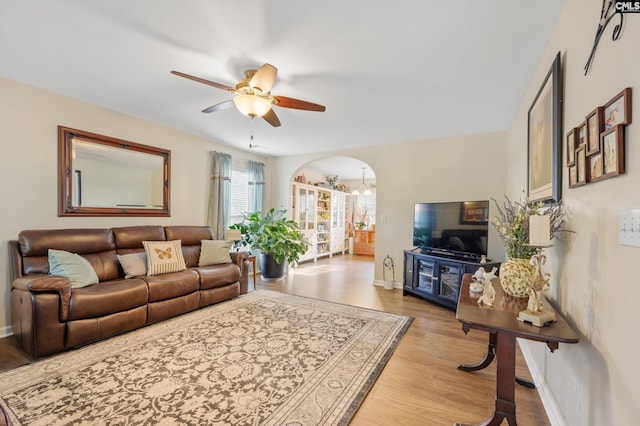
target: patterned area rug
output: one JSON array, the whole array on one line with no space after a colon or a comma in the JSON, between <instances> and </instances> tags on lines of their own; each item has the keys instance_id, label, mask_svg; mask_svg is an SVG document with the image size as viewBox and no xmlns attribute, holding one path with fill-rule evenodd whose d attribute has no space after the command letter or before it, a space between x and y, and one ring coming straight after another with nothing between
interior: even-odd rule
<instances>
[{"instance_id":1,"label":"patterned area rug","mask_svg":"<svg viewBox=\"0 0 640 426\"><path fill-rule=\"evenodd\" d=\"M210 425L347 425L412 321L410 317L262 290L247 295L98 343L45 359L0 375L0 403L14 425L119 424L167 425L171 424Z\"/></svg>"}]
</instances>

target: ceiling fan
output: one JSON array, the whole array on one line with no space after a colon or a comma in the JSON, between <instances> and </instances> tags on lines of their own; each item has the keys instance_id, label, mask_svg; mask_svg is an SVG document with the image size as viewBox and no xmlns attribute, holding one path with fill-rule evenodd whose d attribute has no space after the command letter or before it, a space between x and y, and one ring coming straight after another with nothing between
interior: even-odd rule
<instances>
[{"instance_id":1,"label":"ceiling fan","mask_svg":"<svg viewBox=\"0 0 640 426\"><path fill-rule=\"evenodd\" d=\"M227 109L234 105L242 113L252 118L261 117L274 127L279 127L281 123L272 108L273 104L280 107L311 111L325 111L325 106L297 99L281 96L272 96L270 91L275 81L278 69L272 65L266 63L257 70L250 69L245 71L245 76L236 83L236 88L177 71L171 71L172 74L186 78L201 83L234 93L236 96L232 99L224 101L204 109L202 112L208 113Z\"/></svg>"}]
</instances>

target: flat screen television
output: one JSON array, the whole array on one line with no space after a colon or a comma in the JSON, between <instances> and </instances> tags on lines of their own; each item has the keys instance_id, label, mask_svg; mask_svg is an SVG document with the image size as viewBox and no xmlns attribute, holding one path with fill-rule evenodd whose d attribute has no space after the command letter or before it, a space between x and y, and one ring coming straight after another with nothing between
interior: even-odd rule
<instances>
[{"instance_id":1,"label":"flat screen television","mask_svg":"<svg viewBox=\"0 0 640 426\"><path fill-rule=\"evenodd\" d=\"M420 248L423 252L461 257L479 258L483 255L487 255L489 217L489 200L484 201L469 201L453 202L419 203L415 204L413 230L413 246Z\"/></svg>"}]
</instances>

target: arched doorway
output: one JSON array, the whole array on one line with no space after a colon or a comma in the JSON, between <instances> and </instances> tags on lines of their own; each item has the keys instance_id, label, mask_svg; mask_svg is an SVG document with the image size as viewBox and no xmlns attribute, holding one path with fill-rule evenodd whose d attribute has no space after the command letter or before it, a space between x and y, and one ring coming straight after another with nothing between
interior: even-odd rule
<instances>
[{"instance_id":1,"label":"arched doorway","mask_svg":"<svg viewBox=\"0 0 640 426\"><path fill-rule=\"evenodd\" d=\"M312 249L302 260L316 260L321 257L332 256L339 253L360 256L368 256L373 262L375 257L376 197L375 173L368 164L356 158L334 156L309 162L298 168L292 175L292 199L293 217L312 243Z\"/></svg>"}]
</instances>

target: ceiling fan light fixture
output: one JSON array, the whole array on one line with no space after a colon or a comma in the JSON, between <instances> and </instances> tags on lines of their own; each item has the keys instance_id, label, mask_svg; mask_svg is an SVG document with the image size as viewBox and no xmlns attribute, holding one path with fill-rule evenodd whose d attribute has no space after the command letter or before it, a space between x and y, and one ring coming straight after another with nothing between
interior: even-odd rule
<instances>
[{"instance_id":1,"label":"ceiling fan light fixture","mask_svg":"<svg viewBox=\"0 0 640 426\"><path fill-rule=\"evenodd\" d=\"M249 117L262 117L271 109L272 103L268 100L259 96L248 94L240 94L235 96L233 100L236 107L241 113Z\"/></svg>"}]
</instances>

